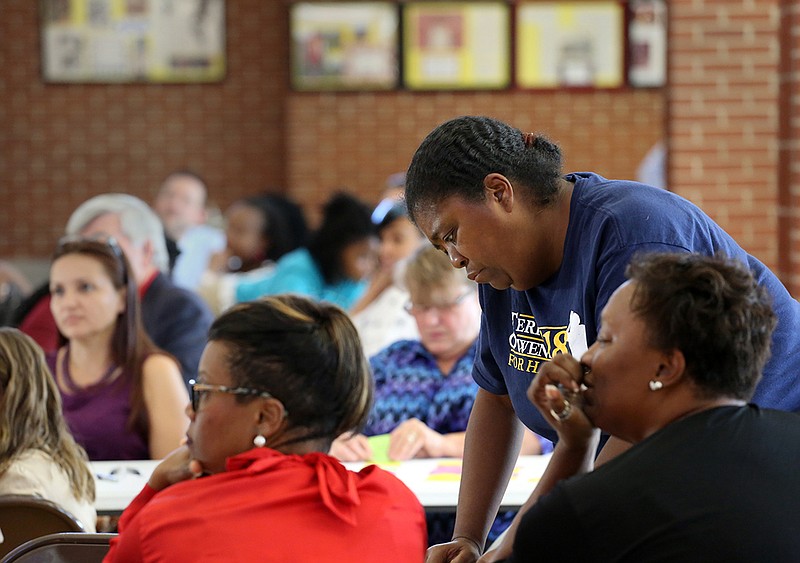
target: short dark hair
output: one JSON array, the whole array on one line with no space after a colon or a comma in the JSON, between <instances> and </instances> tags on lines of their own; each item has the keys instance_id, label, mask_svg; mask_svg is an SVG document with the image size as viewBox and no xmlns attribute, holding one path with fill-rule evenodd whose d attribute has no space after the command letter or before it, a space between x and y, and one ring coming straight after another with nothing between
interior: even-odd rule
<instances>
[{"instance_id":1,"label":"short dark hair","mask_svg":"<svg viewBox=\"0 0 800 563\"><path fill-rule=\"evenodd\" d=\"M344 249L354 243L376 236L376 229L371 220L371 211L367 205L356 197L344 192L338 192L327 202L324 208L322 223L320 227L312 236L307 249L321 271L323 277L327 283L335 283L345 278L342 256Z\"/></svg>"},{"instance_id":2,"label":"short dark hair","mask_svg":"<svg viewBox=\"0 0 800 563\"><path fill-rule=\"evenodd\" d=\"M250 196L239 201L241 203L256 210L262 215L263 223L262 235L268 243L265 254L265 258L272 261L276 261L284 255L307 244L308 230L304 215L299 205L285 195L267 193Z\"/></svg>"},{"instance_id":3,"label":"short dark hair","mask_svg":"<svg viewBox=\"0 0 800 563\"><path fill-rule=\"evenodd\" d=\"M679 349L685 357L687 372L705 397L731 397L743 400L750 399L769 355L772 332L777 322L768 292L759 284L745 264L722 255L710 256L687 253L652 253L635 255L625 273L636 284L631 306L634 313L646 323L650 344L661 350Z\"/></svg>"},{"instance_id":4,"label":"short dark hair","mask_svg":"<svg viewBox=\"0 0 800 563\"><path fill-rule=\"evenodd\" d=\"M432 202L437 203L453 195L475 202L484 200L483 181L489 173L499 173L527 188L527 195L532 203L544 207L552 204L558 191L562 165L561 153L558 146L542 136L524 132L496 119L476 116L462 116L441 124L423 140L413 157L406 176L405 198L412 221L416 221L416 214Z\"/></svg>"},{"instance_id":5,"label":"short dark hair","mask_svg":"<svg viewBox=\"0 0 800 563\"><path fill-rule=\"evenodd\" d=\"M327 446L340 434L362 428L371 410L373 391L372 377L356 329L345 312L337 306L298 295L281 294L235 305L222 314L210 327L209 340L227 344L229 352L227 362L235 385L267 391L284 404L291 426L305 428L307 433L291 441L322 440Z\"/></svg>"}]
</instances>

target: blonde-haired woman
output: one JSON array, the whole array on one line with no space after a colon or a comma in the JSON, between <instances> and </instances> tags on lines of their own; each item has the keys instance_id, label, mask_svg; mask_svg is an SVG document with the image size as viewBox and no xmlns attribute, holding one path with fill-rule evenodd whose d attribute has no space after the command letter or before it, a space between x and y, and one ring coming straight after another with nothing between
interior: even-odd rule
<instances>
[{"instance_id":1,"label":"blonde-haired woman","mask_svg":"<svg viewBox=\"0 0 800 563\"><path fill-rule=\"evenodd\" d=\"M0 494L15 494L36 495L56 503L79 519L86 531L95 532L96 513L93 504L95 496L94 480L88 468L86 453L75 441L68 430L62 414L60 395L46 365L43 352L30 337L13 328L0 328Z\"/></svg>"}]
</instances>

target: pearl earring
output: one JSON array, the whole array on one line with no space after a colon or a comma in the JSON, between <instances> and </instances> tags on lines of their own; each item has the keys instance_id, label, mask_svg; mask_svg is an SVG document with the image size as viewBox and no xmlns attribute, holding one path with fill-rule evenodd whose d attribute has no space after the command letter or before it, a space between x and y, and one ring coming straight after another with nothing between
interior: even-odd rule
<instances>
[{"instance_id":1,"label":"pearl earring","mask_svg":"<svg viewBox=\"0 0 800 563\"><path fill-rule=\"evenodd\" d=\"M650 380L649 383L649 387L651 391L657 391L663 388L663 384L661 381L657 380Z\"/></svg>"},{"instance_id":2,"label":"pearl earring","mask_svg":"<svg viewBox=\"0 0 800 563\"><path fill-rule=\"evenodd\" d=\"M253 443L255 446L260 448L265 446L266 444L266 439L263 435L259 434L253 439Z\"/></svg>"}]
</instances>

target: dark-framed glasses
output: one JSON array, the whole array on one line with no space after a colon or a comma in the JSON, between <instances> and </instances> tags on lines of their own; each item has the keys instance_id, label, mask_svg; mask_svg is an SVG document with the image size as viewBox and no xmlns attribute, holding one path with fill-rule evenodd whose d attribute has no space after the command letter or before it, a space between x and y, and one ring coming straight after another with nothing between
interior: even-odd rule
<instances>
[{"instance_id":1,"label":"dark-framed glasses","mask_svg":"<svg viewBox=\"0 0 800 563\"><path fill-rule=\"evenodd\" d=\"M195 380L189 380L190 390L190 400L193 411L197 412L200 404L204 396L210 392L219 392L229 394L267 398L274 398L271 394L265 391L256 389L241 387L232 387L221 385L215 385L195 382Z\"/></svg>"},{"instance_id":2,"label":"dark-framed glasses","mask_svg":"<svg viewBox=\"0 0 800 563\"><path fill-rule=\"evenodd\" d=\"M424 314L434 310L440 313L446 313L452 311L468 297L474 293L474 290L470 289L460 295L454 300L450 302L437 304L417 304L410 301L406 302L403 307L406 312L412 316L416 316Z\"/></svg>"}]
</instances>

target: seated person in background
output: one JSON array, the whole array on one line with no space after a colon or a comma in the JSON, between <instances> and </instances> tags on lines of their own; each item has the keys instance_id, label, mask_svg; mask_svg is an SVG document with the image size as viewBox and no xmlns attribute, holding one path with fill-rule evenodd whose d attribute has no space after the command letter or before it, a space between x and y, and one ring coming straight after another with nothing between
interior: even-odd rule
<instances>
[{"instance_id":1,"label":"seated person in background","mask_svg":"<svg viewBox=\"0 0 800 563\"><path fill-rule=\"evenodd\" d=\"M421 233L408 218L404 202L384 200L376 208L371 219L377 226L377 233L380 241L378 253L379 267L371 274L368 286L364 294L350 311L351 317L360 335L365 353L368 358L395 341L402 340L417 340L419 336L414 319L403 309L409 298L408 291L397 282L398 265L418 248L424 240Z\"/></svg>"},{"instance_id":2,"label":"seated person in background","mask_svg":"<svg viewBox=\"0 0 800 563\"><path fill-rule=\"evenodd\" d=\"M125 194L113 193L95 196L85 202L74 211L67 224L66 233L70 235L113 237L122 249L131 267L131 272L139 291L142 322L146 332L154 344L177 359L185 382L195 377L207 330L213 318L211 312L198 296L188 290L175 286L167 276L168 260L163 227L154 212L141 199ZM36 302L27 307L28 313L19 321L19 328L34 338L46 352L55 352L59 346L59 336L50 309L49 296L40 293Z\"/></svg>"},{"instance_id":3,"label":"seated person in background","mask_svg":"<svg viewBox=\"0 0 800 563\"><path fill-rule=\"evenodd\" d=\"M174 452L155 469L148 484L122 515L119 525L120 535L113 540L106 561L138 561L146 558L178 562L213 561L385 561L422 563L426 536L422 507L411 491L391 474L372 465L355 474L325 453L336 435L361 427L368 414L374 385L354 327L342 309L298 296L282 295L233 306L213 323L200 368L201 381L194 385L188 412L191 419L187 443Z\"/></svg>"},{"instance_id":4,"label":"seated person in background","mask_svg":"<svg viewBox=\"0 0 800 563\"><path fill-rule=\"evenodd\" d=\"M346 461L367 460L374 455L365 436L391 433L388 454L390 459L401 460L417 457L462 457L466 425L478 387L471 375L476 352L481 313L477 295L477 285L460 270L453 269L446 256L433 247L426 245L418 248L405 265L403 279L410 296L405 311L415 320L420 336L420 340L404 340L393 343L370 359L376 386L375 402L363 435L345 436L335 442L331 453ZM539 441L531 434L522 454L537 454L542 451Z\"/></svg>"},{"instance_id":5,"label":"seated person in background","mask_svg":"<svg viewBox=\"0 0 800 563\"><path fill-rule=\"evenodd\" d=\"M242 281L237 284L235 295L238 302L248 301L262 296L289 292L303 295L335 304L346 310L350 309L363 294L367 286L366 277L374 269L376 240L375 229L371 221L369 208L357 198L345 193L339 193L331 198L325 205L321 227L311 236L308 248L299 248L283 256L277 263L274 270L259 279Z\"/></svg>"},{"instance_id":6,"label":"seated person in background","mask_svg":"<svg viewBox=\"0 0 800 563\"><path fill-rule=\"evenodd\" d=\"M51 310L66 344L56 353L48 356L48 363L61 393L65 418L76 441L84 447L92 460L101 460L162 458L177 447L185 434L188 420L182 410L188 398L176 361L156 348L147 336L141 324L136 284L126 258L114 239L96 240L67 237L61 241L54 255L50 274Z\"/></svg>"},{"instance_id":7,"label":"seated person in background","mask_svg":"<svg viewBox=\"0 0 800 563\"><path fill-rule=\"evenodd\" d=\"M402 201L404 196L406 175L405 170L391 174L386 180L385 185L381 195L382 199L389 199L397 201Z\"/></svg>"},{"instance_id":8,"label":"seated person in background","mask_svg":"<svg viewBox=\"0 0 800 563\"><path fill-rule=\"evenodd\" d=\"M635 257L627 269L629 280L614 292L603 311L598 339L579 361L563 354L544 366L529 388L529 397L558 433L559 441L542 483L551 490L526 512L516 533L511 561L687 561L756 561L795 562L800 554L800 512L797 507L800 478L800 415L762 408L748 403L769 354L770 339L776 320L769 297L744 264L725 258L686 254L652 254ZM591 472L600 428L635 444L629 450ZM569 391L565 396L556 388L559 384Z\"/></svg>"},{"instance_id":9,"label":"seated person in background","mask_svg":"<svg viewBox=\"0 0 800 563\"><path fill-rule=\"evenodd\" d=\"M225 212L227 246L213 256L199 286L198 291L216 316L235 302L235 290L238 283L259 279L271 273L277 260L289 252L305 245L307 241L307 228L302 211L291 199L278 195L256 195L236 201Z\"/></svg>"},{"instance_id":10,"label":"seated person in background","mask_svg":"<svg viewBox=\"0 0 800 563\"><path fill-rule=\"evenodd\" d=\"M30 283L23 273L8 261L0 259L0 326L9 326L13 324L15 312L21 305L25 298L33 291Z\"/></svg>"},{"instance_id":11,"label":"seated person in background","mask_svg":"<svg viewBox=\"0 0 800 563\"><path fill-rule=\"evenodd\" d=\"M213 253L220 251L225 247L225 237L221 230L207 225L208 214L206 209L208 192L205 181L197 174L189 170L179 170L168 175L164 181L153 204L153 209L162 221L167 236L175 242L179 252L172 269L171 277L175 285L192 290L196 289Z\"/></svg>"},{"instance_id":12,"label":"seated person in background","mask_svg":"<svg viewBox=\"0 0 800 563\"><path fill-rule=\"evenodd\" d=\"M370 359L376 385L375 402L363 435L346 435L335 441L331 453L343 460L368 460L374 456L366 436L389 434L388 458L395 460L431 457L462 457L466 427L478 387L472 377L472 369L476 354L481 312L475 283L467 278L464 271L453 269L446 255L426 244L417 250L405 266L404 281L410 295L407 310L417 324L421 340L404 340L392 344ZM430 542L447 541L451 537L454 520L451 514L435 514L428 517ZM551 443L526 431L521 454L537 454L553 449ZM492 530L491 539L495 538L514 518L511 513L500 518Z\"/></svg>"},{"instance_id":13,"label":"seated person in background","mask_svg":"<svg viewBox=\"0 0 800 563\"><path fill-rule=\"evenodd\" d=\"M96 513L93 505L95 497L95 483L87 464L86 452L73 440L63 419L59 393L45 363L42 351L30 337L13 328L0 328L0 495L12 494L35 495L56 503L76 517L88 532L95 532Z\"/></svg>"}]
</instances>

